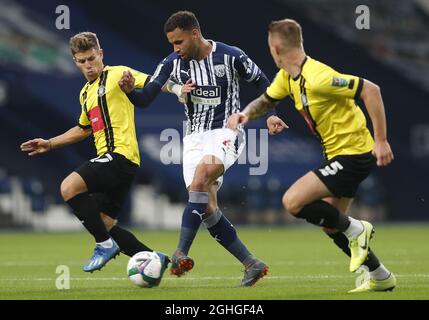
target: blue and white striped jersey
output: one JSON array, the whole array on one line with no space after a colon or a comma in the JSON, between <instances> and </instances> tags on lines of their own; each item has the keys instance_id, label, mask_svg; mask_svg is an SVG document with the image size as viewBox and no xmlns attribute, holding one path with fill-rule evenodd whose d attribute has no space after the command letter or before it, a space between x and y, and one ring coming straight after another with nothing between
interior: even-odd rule
<instances>
[{"instance_id":1,"label":"blue and white striped jersey","mask_svg":"<svg viewBox=\"0 0 429 320\"><path fill-rule=\"evenodd\" d=\"M258 82L261 76L265 77L258 67L241 49L227 45L223 43L209 40L212 44L212 51L207 57L200 61L192 60L182 60L177 53L172 53L159 64L151 79L162 87L167 80L175 81L175 83L183 85L190 79L195 83L196 87L188 96L187 103L185 111L188 118L186 134L226 127L228 117L232 114L240 111L239 83L239 79L243 79L249 82Z\"/></svg>"}]
</instances>

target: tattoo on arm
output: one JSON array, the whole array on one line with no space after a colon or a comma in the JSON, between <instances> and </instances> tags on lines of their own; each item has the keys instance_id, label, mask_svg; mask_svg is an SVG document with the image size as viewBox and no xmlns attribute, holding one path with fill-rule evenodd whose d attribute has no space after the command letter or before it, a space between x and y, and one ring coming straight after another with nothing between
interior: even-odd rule
<instances>
[{"instance_id":1,"label":"tattoo on arm","mask_svg":"<svg viewBox=\"0 0 429 320\"><path fill-rule=\"evenodd\" d=\"M279 101L269 99L265 94L264 94L259 97L248 104L244 110L242 112L246 114L249 118L250 120L253 119L259 118L263 116L273 109L278 105Z\"/></svg>"}]
</instances>

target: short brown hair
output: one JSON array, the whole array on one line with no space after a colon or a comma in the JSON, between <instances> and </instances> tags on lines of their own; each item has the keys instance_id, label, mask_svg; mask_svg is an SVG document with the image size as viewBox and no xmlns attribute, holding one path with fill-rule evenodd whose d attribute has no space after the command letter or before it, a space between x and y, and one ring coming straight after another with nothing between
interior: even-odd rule
<instances>
[{"instance_id":1,"label":"short brown hair","mask_svg":"<svg viewBox=\"0 0 429 320\"><path fill-rule=\"evenodd\" d=\"M302 35L302 30L300 25L295 20L291 19L284 19L282 20L274 21L270 23L268 30L269 33L278 35L282 41L283 45L289 47L294 47L296 48L301 46L303 40Z\"/></svg>"},{"instance_id":2,"label":"short brown hair","mask_svg":"<svg viewBox=\"0 0 429 320\"><path fill-rule=\"evenodd\" d=\"M96 34L91 32L81 32L71 37L69 42L72 55L74 56L75 54L79 52L83 52L93 48L98 49L100 49L100 47L98 39Z\"/></svg>"},{"instance_id":3,"label":"short brown hair","mask_svg":"<svg viewBox=\"0 0 429 320\"><path fill-rule=\"evenodd\" d=\"M167 33L173 31L177 28L181 28L180 29L189 31L193 29L197 29L197 30L201 31L199 23L194 13L189 11L178 11L170 16L166 22L164 26L164 32Z\"/></svg>"}]
</instances>

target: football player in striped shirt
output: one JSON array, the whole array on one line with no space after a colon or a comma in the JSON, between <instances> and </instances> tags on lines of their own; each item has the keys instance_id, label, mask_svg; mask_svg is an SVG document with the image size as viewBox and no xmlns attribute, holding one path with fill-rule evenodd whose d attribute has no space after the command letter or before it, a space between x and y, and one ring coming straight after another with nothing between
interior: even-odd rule
<instances>
[{"instance_id":1,"label":"football player in striped shirt","mask_svg":"<svg viewBox=\"0 0 429 320\"><path fill-rule=\"evenodd\" d=\"M234 129L238 124L243 125L250 119L258 118L277 106L280 100L288 96L294 101L296 109L301 113L311 130L320 141L326 161L318 168L308 173L294 183L284 195L283 203L288 212L299 218L321 227L350 258L349 270L354 273L363 263L369 270L369 280L349 292L381 291L392 290L396 285L395 277L378 259L369 247L374 227L368 222L345 216L359 185L370 173L375 165L387 167L393 159L393 154L387 139L387 130L383 100L378 86L367 80L355 76L340 73L328 66L308 56L304 51L301 27L296 21L289 19L279 21L272 22L269 28L269 47L274 60L280 69L273 82L261 96L249 104L243 111L230 117L229 126ZM271 116L266 120L271 134L279 133L287 126L278 116ZM364 102L373 125L375 141L367 127L365 116L355 100L360 97Z\"/></svg>"},{"instance_id":2,"label":"football player in striped shirt","mask_svg":"<svg viewBox=\"0 0 429 320\"><path fill-rule=\"evenodd\" d=\"M171 273L179 277L193 268L194 262L188 255L189 250L201 223L205 225L212 236L244 265L246 270L240 286L251 286L268 272L268 265L254 257L240 240L235 229L218 207L217 198L217 191L221 186L224 173L238 158L244 146L244 130L235 132L227 127L227 120L230 115L240 111L239 81L242 79L255 85L257 94L264 92L270 82L258 67L241 49L220 42L204 39L198 20L191 11L179 11L170 16L164 27L165 33L174 51L159 64L146 88L132 90L132 78L126 74L123 78L123 87L132 102L138 105L146 105L160 92L165 83L170 91L175 93L185 101L185 112L188 118L186 134L184 138L183 167L184 180L189 193L189 201L183 213L179 244L172 258Z\"/></svg>"},{"instance_id":3,"label":"football player in striped shirt","mask_svg":"<svg viewBox=\"0 0 429 320\"><path fill-rule=\"evenodd\" d=\"M40 138L29 140L21 145L22 151L28 152L30 156L47 152L71 144L76 143L93 135L98 157L84 163L61 182L61 194L65 202L69 204L76 216L95 239L96 245L93 256L83 267L84 272L92 272L101 268L121 251L130 257L141 251L154 251L141 242L130 232L117 225L117 218L140 164L140 158L134 120L134 107L118 85L124 71L131 69L124 66L108 66L103 64L103 53L96 34L89 32L82 32L70 38L70 48L76 65L87 80L79 95L82 111L77 125L64 133L46 140ZM150 75L132 70L137 87L144 87L149 81ZM157 252L163 263L163 272L170 261L167 256Z\"/></svg>"}]
</instances>

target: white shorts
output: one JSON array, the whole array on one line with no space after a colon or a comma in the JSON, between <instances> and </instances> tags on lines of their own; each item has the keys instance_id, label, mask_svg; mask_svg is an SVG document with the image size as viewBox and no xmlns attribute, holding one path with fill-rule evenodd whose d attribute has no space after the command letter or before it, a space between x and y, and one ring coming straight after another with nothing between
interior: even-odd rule
<instances>
[{"instance_id":1,"label":"white shorts","mask_svg":"<svg viewBox=\"0 0 429 320\"><path fill-rule=\"evenodd\" d=\"M221 160L224 166L224 172L229 169L239 157L245 146L245 135L244 131L238 130L235 132L228 128L221 128L217 129L201 132L188 135L183 138L184 147L183 152L183 174L185 183L187 188L191 185L195 172L197 166L205 155L212 155ZM219 189L224 178L222 176L217 179Z\"/></svg>"}]
</instances>

